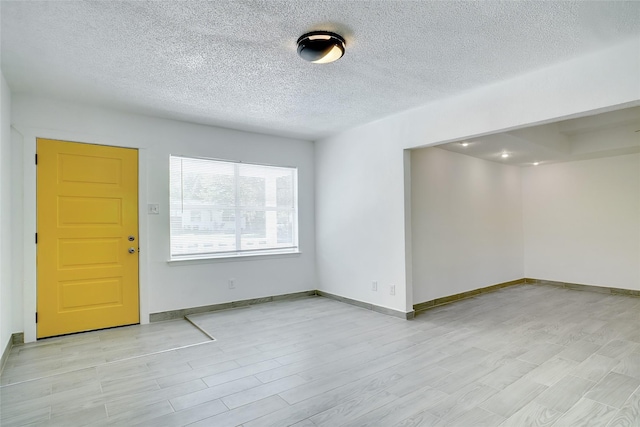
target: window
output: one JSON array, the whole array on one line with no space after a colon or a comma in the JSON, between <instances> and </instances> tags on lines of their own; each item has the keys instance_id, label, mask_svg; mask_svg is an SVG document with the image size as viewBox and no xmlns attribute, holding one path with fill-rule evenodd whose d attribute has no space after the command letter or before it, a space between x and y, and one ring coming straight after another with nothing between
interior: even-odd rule
<instances>
[{"instance_id":1,"label":"window","mask_svg":"<svg viewBox=\"0 0 640 427\"><path fill-rule=\"evenodd\" d=\"M170 226L172 259L225 257L244 255L297 252L298 247L297 226L297 169L194 158L170 156Z\"/></svg>"}]
</instances>

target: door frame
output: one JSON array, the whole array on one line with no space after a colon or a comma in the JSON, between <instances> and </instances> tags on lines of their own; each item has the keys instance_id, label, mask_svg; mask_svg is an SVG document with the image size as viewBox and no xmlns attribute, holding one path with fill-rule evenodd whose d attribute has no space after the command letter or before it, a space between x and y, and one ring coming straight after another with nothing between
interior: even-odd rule
<instances>
[{"instance_id":1,"label":"door frame","mask_svg":"<svg viewBox=\"0 0 640 427\"><path fill-rule=\"evenodd\" d=\"M139 304L140 324L149 324L149 298L147 242L148 236L148 218L145 213L148 196L147 168L148 164L147 150L141 147L123 144L117 141L111 136L97 136L57 130L33 128L22 128L13 126L23 136L23 162L22 167L23 201L22 205L23 231L22 235L23 249L23 260L22 264L23 274L22 288L23 292L23 313L24 339L25 343L36 341L36 328L35 315L37 308L37 286L35 234L37 229L36 204L37 191L36 186L36 177L37 171L35 163L36 147L36 138L42 138L89 144L104 145L122 148L132 148L138 150L138 218L140 255L139 260Z\"/></svg>"}]
</instances>

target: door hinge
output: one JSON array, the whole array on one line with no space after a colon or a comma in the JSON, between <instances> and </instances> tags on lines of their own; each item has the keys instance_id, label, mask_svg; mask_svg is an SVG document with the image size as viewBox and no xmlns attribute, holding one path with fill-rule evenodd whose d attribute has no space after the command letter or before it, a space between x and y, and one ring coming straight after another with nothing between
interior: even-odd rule
<instances>
[{"instance_id":1,"label":"door hinge","mask_svg":"<svg viewBox=\"0 0 640 427\"><path fill-rule=\"evenodd\" d=\"M35 163L37 166L38 162L38 154L35 154Z\"/></svg>"},{"instance_id":2,"label":"door hinge","mask_svg":"<svg viewBox=\"0 0 640 427\"><path fill-rule=\"evenodd\" d=\"M38 314L36 311L35 316L35 322L38 323Z\"/></svg>"},{"instance_id":3,"label":"door hinge","mask_svg":"<svg viewBox=\"0 0 640 427\"><path fill-rule=\"evenodd\" d=\"M35 242L37 245L38 241L38 233L35 233Z\"/></svg>"}]
</instances>

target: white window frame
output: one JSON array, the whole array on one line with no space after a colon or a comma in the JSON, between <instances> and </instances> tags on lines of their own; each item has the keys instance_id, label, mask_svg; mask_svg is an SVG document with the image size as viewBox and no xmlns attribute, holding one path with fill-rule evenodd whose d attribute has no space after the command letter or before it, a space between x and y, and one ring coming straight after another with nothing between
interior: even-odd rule
<instances>
[{"instance_id":1,"label":"white window frame","mask_svg":"<svg viewBox=\"0 0 640 427\"><path fill-rule=\"evenodd\" d=\"M300 254L298 240L298 222L298 171L297 167L244 162L231 160L171 154L169 161L170 167L173 158L177 158L209 161L233 165L235 174L234 184L235 206L227 208L235 210L235 224L236 250L224 252L216 252L197 254L173 254L173 235L170 223L170 229L169 262L182 261L230 259L247 257L280 255L285 254ZM293 208L240 206L239 201L239 169L240 165L267 167L293 171ZM241 222L241 211L253 209L268 211L284 211L293 213L292 246L278 248L258 249L239 249L242 231ZM169 212L171 212L171 194L169 194ZM169 179L169 187L171 190L171 173Z\"/></svg>"}]
</instances>

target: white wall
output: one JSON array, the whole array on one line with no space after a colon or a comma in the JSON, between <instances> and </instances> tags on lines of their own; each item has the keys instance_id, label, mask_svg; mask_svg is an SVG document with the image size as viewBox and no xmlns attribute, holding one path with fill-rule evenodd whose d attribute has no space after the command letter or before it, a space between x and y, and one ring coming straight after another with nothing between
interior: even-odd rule
<instances>
[{"instance_id":1,"label":"white wall","mask_svg":"<svg viewBox=\"0 0 640 427\"><path fill-rule=\"evenodd\" d=\"M640 290L640 153L620 156L539 166L523 170L525 250L525 277L565 282Z\"/></svg>"},{"instance_id":2,"label":"white wall","mask_svg":"<svg viewBox=\"0 0 640 427\"><path fill-rule=\"evenodd\" d=\"M367 127L360 130L357 138L350 138L349 133L321 142L316 152L316 206L317 272L321 290L342 296L405 312L405 286L404 205L404 176L402 172L404 161L403 150L392 143L395 136L388 135L389 144L377 144L378 138L385 139L376 129ZM378 292L371 292L372 281L378 281ZM389 288L392 284L396 286L396 296L390 296Z\"/></svg>"},{"instance_id":3,"label":"white wall","mask_svg":"<svg viewBox=\"0 0 640 427\"><path fill-rule=\"evenodd\" d=\"M12 269L11 246L12 233L11 214L12 205L11 200L11 127L10 116L11 94L4 76L0 73L0 356L6 347L13 331L13 309L12 286Z\"/></svg>"},{"instance_id":4,"label":"white wall","mask_svg":"<svg viewBox=\"0 0 640 427\"><path fill-rule=\"evenodd\" d=\"M419 303L524 277L521 172L519 167L498 164L433 147L414 150L411 154L413 291L414 303Z\"/></svg>"},{"instance_id":5,"label":"white wall","mask_svg":"<svg viewBox=\"0 0 640 427\"><path fill-rule=\"evenodd\" d=\"M389 117L316 142L316 208L317 258L319 289L356 299L404 311L411 311L411 299L406 291L412 285L407 282L406 261L411 255L405 253L404 177L405 169L403 149L425 146L550 121L563 117L577 116L589 111L602 110L623 104L629 105L640 101L640 55L640 41L634 40L579 58ZM392 283L401 287L393 297L383 289L375 293L371 291L371 280L377 280L384 286Z\"/></svg>"},{"instance_id":6,"label":"white wall","mask_svg":"<svg viewBox=\"0 0 640 427\"><path fill-rule=\"evenodd\" d=\"M146 314L178 309L315 289L314 182L313 142L269 136L124 113L100 108L20 95L14 95L12 105L12 122L22 135L24 155L23 174L14 178L24 183L24 235L25 243L35 230L35 168L32 161L36 137L40 137L138 148L140 155L140 182L141 306L142 322L147 321ZM189 155L299 167L299 241L301 254L224 261L167 263L169 256L169 224L168 207L169 154ZM35 245L27 244L24 249L25 266L24 279L25 296L23 302L14 297L15 304L24 304L25 340L34 338L35 326L30 319L35 309ZM160 203L161 215L146 215L146 203ZM236 278L236 289L228 290L228 278Z\"/></svg>"},{"instance_id":7,"label":"white wall","mask_svg":"<svg viewBox=\"0 0 640 427\"><path fill-rule=\"evenodd\" d=\"M26 236L23 226L23 205L24 197L23 190L24 186L21 178L23 175L23 164L25 160L23 156L23 137L15 128L11 128L11 215L12 235L11 252L12 274L12 300L14 303L12 306L13 315L12 328L13 332L23 332L24 310L23 298L24 290L23 284L24 278L23 270L24 268L24 252L25 244L31 246L33 240L31 235ZM30 311L29 321L33 319L33 314L31 308Z\"/></svg>"}]
</instances>

